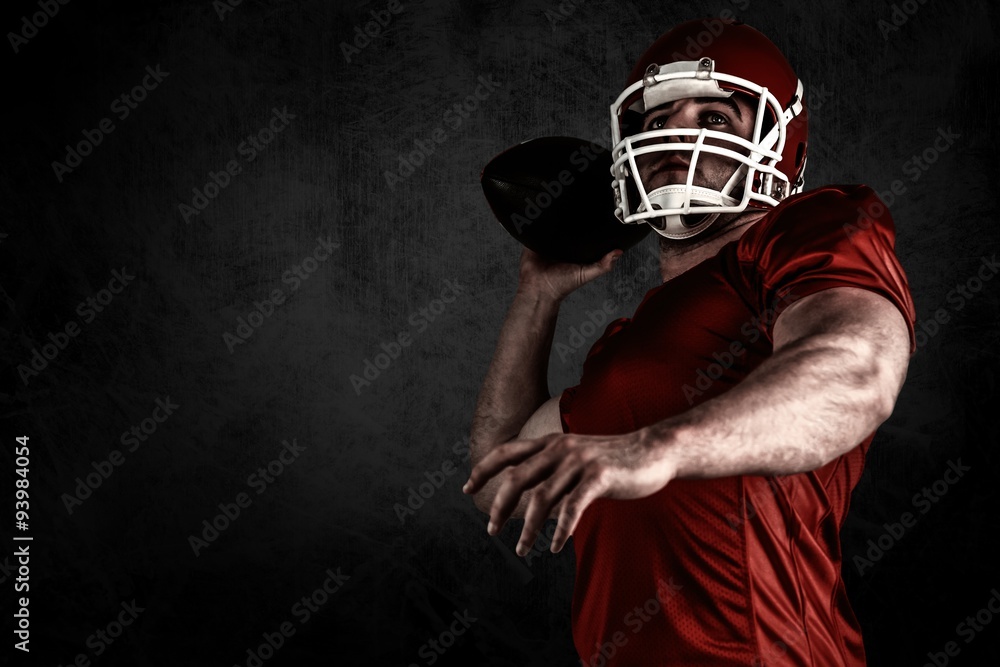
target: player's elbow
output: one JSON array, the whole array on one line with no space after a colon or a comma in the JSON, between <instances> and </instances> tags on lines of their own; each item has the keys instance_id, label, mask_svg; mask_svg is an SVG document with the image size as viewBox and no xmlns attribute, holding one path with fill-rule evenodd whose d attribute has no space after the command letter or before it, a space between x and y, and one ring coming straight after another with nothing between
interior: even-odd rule
<instances>
[{"instance_id":1,"label":"player's elbow","mask_svg":"<svg viewBox=\"0 0 1000 667\"><path fill-rule=\"evenodd\" d=\"M875 384L875 397L872 402L872 409L874 422L876 428L885 422L890 418L894 411L896 403L901 387L896 385L894 380L884 380ZM883 377L894 378L886 371L882 371Z\"/></svg>"},{"instance_id":2,"label":"player's elbow","mask_svg":"<svg viewBox=\"0 0 1000 667\"><path fill-rule=\"evenodd\" d=\"M891 416L905 377L908 363L908 351L902 353L893 346L888 346L861 339L854 339L849 351L843 358L842 374L850 378L848 383L853 389L853 406L859 418L859 426L863 436L871 433Z\"/></svg>"},{"instance_id":3,"label":"player's elbow","mask_svg":"<svg viewBox=\"0 0 1000 667\"><path fill-rule=\"evenodd\" d=\"M877 344L869 343L862 348L865 352L861 364L868 379L866 383L870 397L869 408L876 427L889 419L894 410L896 402L905 380L909 362L909 338L904 341L895 341L890 344Z\"/></svg>"}]
</instances>

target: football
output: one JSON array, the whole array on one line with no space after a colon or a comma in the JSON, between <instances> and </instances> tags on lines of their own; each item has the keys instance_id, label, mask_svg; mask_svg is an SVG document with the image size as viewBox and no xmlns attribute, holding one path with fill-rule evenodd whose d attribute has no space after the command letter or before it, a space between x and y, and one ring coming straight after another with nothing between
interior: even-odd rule
<instances>
[{"instance_id":1,"label":"football","mask_svg":"<svg viewBox=\"0 0 1000 667\"><path fill-rule=\"evenodd\" d=\"M491 160L481 172L481 182L485 196L495 216L507 232L525 246L550 260L584 264L595 262L616 247L626 251L652 231L648 224L624 225L613 215L616 207L611 184L611 154L607 149L585 140L569 137L542 137L523 142L505 151Z\"/></svg>"}]
</instances>

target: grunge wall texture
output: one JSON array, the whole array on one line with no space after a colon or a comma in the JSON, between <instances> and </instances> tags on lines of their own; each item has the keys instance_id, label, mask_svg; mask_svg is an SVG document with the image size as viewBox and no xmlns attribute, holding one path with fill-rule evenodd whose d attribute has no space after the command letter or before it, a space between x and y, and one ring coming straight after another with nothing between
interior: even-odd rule
<instances>
[{"instance_id":1,"label":"grunge wall texture","mask_svg":"<svg viewBox=\"0 0 1000 667\"><path fill-rule=\"evenodd\" d=\"M958 627L986 606L997 586L998 361L1000 280L987 267L997 251L997 8L987 2L776 3L759 0L688 2L268 2L88 3L74 0L29 29L40 4L18 1L6 11L5 89L0 246L3 375L0 390L4 507L13 508L16 435L30 437L30 658L6 646L16 664L175 665L577 665L569 628L574 553L513 555L519 521L490 539L483 516L461 492L472 410L516 282L519 247L491 216L477 179L489 158L521 140L549 134L606 139L607 111L638 54L677 21L734 12L783 48L807 85L811 130L806 185L862 182L883 193L897 225L897 252L908 275L924 337L892 418L879 430L844 533L844 574L873 665L922 664L954 642L950 665L982 665L998 658L1000 623ZM554 340L564 343L609 298L628 317L656 278L642 268L656 243L652 234L605 276L565 302ZM553 394L574 383L594 336L549 367ZM5 641L12 642L16 543L7 540L2 556ZM362 48L344 52L374 15L389 23ZM408 175L399 159L419 149L419 141L435 149ZM401 514L410 493L440 483L419 509ZM77 162L66 148L96 142ZM363 384L366 361L383 366Z\"/></svg>"}]
</instances>

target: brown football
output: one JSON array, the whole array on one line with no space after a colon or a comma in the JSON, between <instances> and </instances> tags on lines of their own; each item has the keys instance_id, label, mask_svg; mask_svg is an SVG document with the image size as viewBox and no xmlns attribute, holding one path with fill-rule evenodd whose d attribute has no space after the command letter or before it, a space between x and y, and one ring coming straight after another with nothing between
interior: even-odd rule
<instances>
[{"instance_id":1,"label":"brown football","mask_svg":"<svg viewBox=\"0 0 1000 667\"><path fill-rule=\"evenodd\" d=\"M652 230L647 224L627 225L620 223L614 215L615 205L611 183L611 154L607 149L582 139L567 137L543 137L523 142L505 151L491 160L482 171L481 182L485 196L495 216L506 230L523 245L551 260L590 264L615 248L626 250L636 244Z\"/></svg>"}]
</instances>

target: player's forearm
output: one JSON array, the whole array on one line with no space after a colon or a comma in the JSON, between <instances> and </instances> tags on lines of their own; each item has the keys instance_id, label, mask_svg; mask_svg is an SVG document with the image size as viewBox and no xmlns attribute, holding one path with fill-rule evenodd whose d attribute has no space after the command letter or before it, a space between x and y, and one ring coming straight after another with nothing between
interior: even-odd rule
<instances>
[{"instance_id":1,"label":"player's forearm","mask_svg":"<svg viewBox=\"0 0 1000 667\"><path fill-rule=\"evenodd\" d=\"M874 347L861 341L838 336L826 335L803 339L774 354L732 389L682 414L642 429L645 443L662 448L676 465L677 477L705 478L741 475L792 474L816 469L853 448L888 418L895 399L892 378L875 354Z\"/></svg>"},{"instance_id":2,"label":"player's forearm","mask_svg":"<svg viewBox=\"0 0 1000 667\"><path fill-rule=\"evenodd\" d=\"M494 355L481 388L471 428L470 439L471 465L475 465L495 446L515 438L536 409L549 398L547 375L549 358L560 302L519 290L513 300L501 329ZM502 473L491 480L474 498L477 507L487 512L507 474ZM514 513L515 518L523 517L530 495L525 493Z\"/></svg>"},{"instance_id":3,"label":"player's forearm","mask_svg":"<svg viewBox=\"0 0 1000 667\"><path fill-rule=\"evenodd\" d=\"M477 455L477 444L480 448L514 438L535 410L549 397L547 377L549 358L560 302L518 290L513 300L501 329L494 355L480 391L471 428L470 438L473 458ZM480 457L487 452L481 450Z\"/></svg>"}]
</instances>

